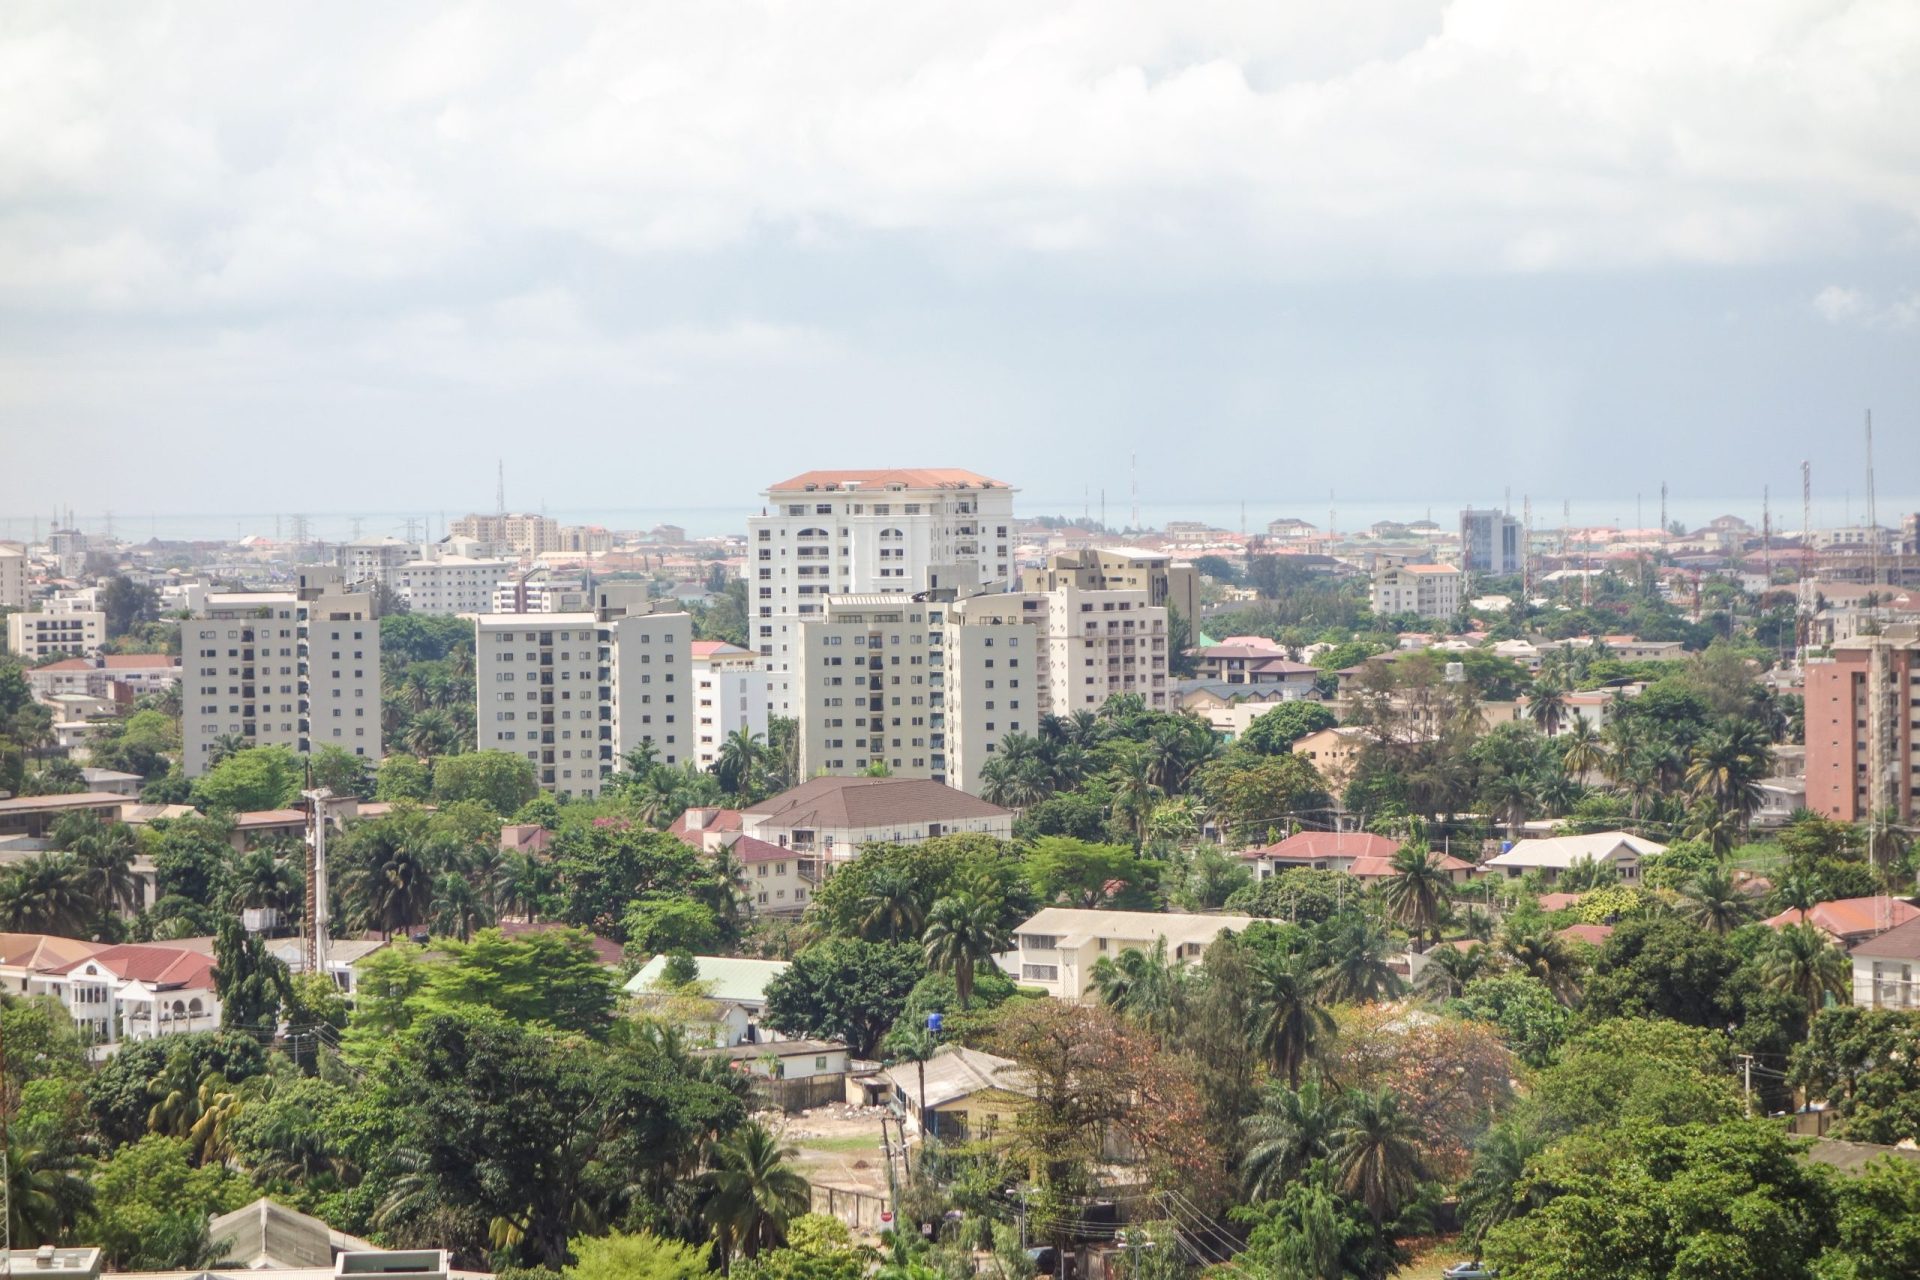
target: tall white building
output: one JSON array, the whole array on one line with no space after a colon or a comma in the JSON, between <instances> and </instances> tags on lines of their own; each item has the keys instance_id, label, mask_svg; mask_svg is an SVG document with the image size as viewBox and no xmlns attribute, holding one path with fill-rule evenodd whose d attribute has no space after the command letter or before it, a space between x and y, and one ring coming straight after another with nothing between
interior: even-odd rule
<instances>
[{"instance_id":1,"label":"tall white building","mask_svg":"<svg viewBox=\"0 0 1920 1280\"><path fill-rule=\"evenodd\" d=\"M0 545L0 607L21 609L27 606L27 558L22 550Z\"/></svg>"},{"instance_id":2,"label":"tall white building","mask_svg":"<svg viewBox=\"0 0 1920 1280\"><path fill-rule=\"evenodd\" d=\"M91 656L98 652L105 639L106 614L97 610L71 610L63 612L14 613L7 616L7 650L15 656L34 663L57 654Z\"/></svg>"},{"instance_id":3,"label":"tall white building","mask_svg":"<svg viewBox=\"0 0 1920 1280\"><path fill-rule=\"evenodd\" d=\"M543 568L521 573L511 574L497 583L494 591L491 613L561 613L590 611L590 595L582 579L556 577Z\"/></svg>"},{"instance_id":4,"label":"tall white building","mask_svg":"<svg viewBox=\"0 0 1920 1280\"><path fill-rule=\"evenodd\" d=\"M1137 693L1150 708L1169 709L1167 609L1149 604L1146 590L1086 590L1066 585L1051 592L978 594L952 602L872 595L827 599L824 616L802 624L795 682L800 709L801 773L856 773L882 762L894 776L930 778L967 791L977 791L981 769L1009 734L1032 736L1044 715L1097 709L1116 693Z\"/></svg>"},{"instance_id":5,"label":"tall white building","mask_svg":"<svg viewBox=\"0 0 1920 1280\"><path fill-rule=\"evenodd\" d=\"M415 613L448 615L489 612L493 609L498 589L515 578L517 570L514 562L494 559L476 559L454 555L446 555L438 558L413 560L398 567L392 574L390 585L407 603L410 610Z\"/></svg>"},{"instance_id":6,"label":"tall white building","mask_svg":"<svg viewBox=\"0 0 1920 1280\"><path fill-rule=\"evenodd\" d=\"M373 762L381 757L380 623L373 615L371 594L343 592L333 585L313 585L292 592L209 593L201 610L182 624L182 716L184 773L191 778L207 772L212 742L224 735L237 735L249 745L284 745L304 755L323 745L337 746Z\"/></svg>"},{"instance_id":7,"label":"tall white building","mask_svg":"<svg viewBox=\"0 0 1920 1280\"><path fill-rule=\"evenodd\" d=\"M452 525L452 536L470 538L510 550L518 556L529 558L548 552L561 550L560 526L555 519L541 515L521 513L483 514L475 513L461 518Z\"/></svg>"},{"instance_id":8,"label":"tall white building","mask_svg":"<svg viewBox=\"0 0 1920 1280\"><path fill-rule=\"evenodd\" d=\"M1383 565L1375 570L1372 588L1372 611L1380 617L1403 613L1412 613L1424 618L1443 620L1455 618L1463 607L1462 579L1466 576L1459 568L1449 565L1427 564Z\"/></svg>"},{"instance_id":9,"label":"tall white building","mask_svg":"<svg viewBox=\"0 0 1920 1280\"><path fill-rule=\"evenodd\" d=\"M411 542L388 536L357 539L341 544L336 550L336 564L347 584L376 583L391 586L394 573L402 566L418 557L418 547Z\"/></svg>"},{"instance_id":10,"label":"tall white building","mask_svg":"<svg viewBox=\"0 0 1920 1280\"><path fill-rule=\"evenodd\" d=\"M618 771L626 753L651 740L661 763L675 766L693 757L694 735L691 617L684 613L626 613L621 593L601 591L594 610L563 613L488 614L476 618L476 741L480 750L508 751L533 761L540 786L563 797L593 798L599 794L603 780Z\"/></svg>"},{"instance_id":11,"label":"tall white building","mask_svg":"<svg viewBox=\"0 0 1920 1280\"><path fill-rule=\"evenodd\" d=\"M742 729L765 740L769 731L768 674L759 669L759 656L751 650L722 642L695 640L691 645L695 706L694 761L703 770L711 770L728 736Z\"/></svg>"},{"instance_id":12,"label":"tall white building","mask_svg":"<svg viewBox=\"0 0 1920 1280\"><path fill-rule=\"evenodd\" d=\"M799 705L793 675L800 623L822 616L826 596L910 595L931 589L960 590L997 589L1012 579L1013 490L1006 484L957 468L812 471L769 486L762 514L749 518L747 577L751 638L770 677L773 710L791 716Z\"/></svg>"}]
</instances>

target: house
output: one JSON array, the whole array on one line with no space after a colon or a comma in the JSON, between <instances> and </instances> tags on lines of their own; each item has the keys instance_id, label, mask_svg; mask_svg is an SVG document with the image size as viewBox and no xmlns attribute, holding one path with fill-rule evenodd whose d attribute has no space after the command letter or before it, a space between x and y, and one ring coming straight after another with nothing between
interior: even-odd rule
<instances>
[{"instance_id":1,"label":"house","mask_svg":"<svg viewBox=\"0 0 1920 1280\"><path fill-rule=\"evenodd\" d=\"M769 844L843 860L855 856L860 845L872 842L908 843L954 833L981 833L1008 840L1012 835L1013 812L929 779L822 775L741 811L742 833Z\"/></svg>"},{"instance_id":2,"label":"house","mask_svg":"<svg viewBox=\"0 0 1920 1280\"><path fill-rule=\"evenodd\" d=\"M145 782L143 775L99 768L83 767L80 771L87 792L99 794L115 794L130 798L137 798Z\"/></svg>"},{"instance_id":3,"label":"house","mask_svg":"<svg viewBox=\"0 0 1920 1280\"><path fill-rule=\"evenodd\" d=\"M1348 871L1358 858L1391 859L1400 843L1385 836L1364 832L1314 832L1298 832L1276 843L1246 850L1238 855L1260 881L1291 868Z\"/></svg>"},{"instance_id":4,"label":"house","mask_svg":"<svg viewBox=\"0 0 1920 1280\"><path fill-rule=\"evenodd\" d=\"M1252 721L1278 705L1312 695L1311 685L1305 690L1284 683L1232 684L1215 681L1181 681L1175 696L1175 709L1193 714L1208 721L1215 731L1230 741L1245 732Z\"/></svg>"},{"instance_id":5,"label":"house","mask_svg":"<svg viewBox=\"0 0 1920 1280\"><path fill-rule=\"evenodd\" d=\"M1148 951L1164 939L1169 961L1199 961L1205 950L1223 931L1242 931L1255 921L1248 916L1098 910L1050 907L1038 912L1015 930L1015 950L997 959L1021 984L1039 988L1056 997L1071 1000L1087 999L1093 991L1093 970L1101 956L1115 956L1129 949Z\"/></svg>"},{"instance_id":6,"label":"house","mask_svg":"<svg viewBox=\"0 0 1920 1280\"><path fill-rule=\"evenodd\" d=\"M1346 873L1367 884L1378 883L1398 875L1391 857L1363 856L1353 859L1345 869ZM1476 869L1473 864L1442 852L1439 856L1439 867L1451 884L1462 885L1472 879Z\"/></svg>"},{"instance_id":7,"label":"house","mask_svg":"<svg viewBox=\"0 0 1920 1280\"><path fill-rule=\"evenodd\" d=\"M1583 863L1593 863L1615 868L1624 884L1637 884L1642 859L1665 853L1667 847L1620 831L1518 841L1486 862L1483 869L1499 872L1514 880L1536 869L1549 884L1555 882L1561 873Z\"/></svg>"},{"instance_id":8,"label":"house","mask_svg":"<svg viewBox=\"0 0 1920 1280\"><path fill-rule=\"evenodd\" d=\"M726 1059L738 1070L753 1075L781 1081L817 1080L832 1076L835 1096L844 1093L844 1078L851 1066L847 1045L834 1041L803 1039L804 1040L750 1042L700 1051L700 1056Z\"/></svg>"},{"instance_id":9,"label":"house","mask_svg":"<svg viewBox=\"0 0 1920 1280\"><path fill-rule=\"evenodd\" d=\"M1914 982L1916 968L1920 968L1920 918L1909 918L1906 922L1852 946L1852 1003L1858 1007L1908 1009L1920 1008L1920 997L1916 997Z\"/></svg>"},{"instance_id":10,"label":"house","mask_svg":"<svg viewBox=\"0 0 1920 1280\"><path fill-rule=\"evenodd\" d=\"M30 987L31 993L53 995L66 1008L84 1037L97 1044L116 1045L122 1040L141 1040L168 1034L213 1030L220 1025L221 1007L212 975L214 964L210 939L186 939L172 942L120 944L99 947L89 954L43 971Z\"/></svg>"},{"instance_id":11,"label":"house","mask_svg":"<svg viewBox=\"0 0 1920 1280\"><path fill-rule=\"evenodd\" d=\"M1231 685L1271 685L1292 689L1303 695L1311 692L1320 673L1316 667L1290 660L1278 645L1241 637L1241 643L1223 643L1189 650L1188 654L1194 660L1198 677L1209 682Z\"/></svg>"},{"instance_id":12,"label":"house","mask_svg":"<svg viewBox=\"0 0 1920 1280\"><path fill-rule=\"evenodd\" d=\"M690 807L677 817L667 829L670 834L702 852L712 852L728 843L740 834L742 818L740 810L709 807Z\"/></svg>"},{"instance_id":13,"label":"house","mask_svg":"<svg viewBox=\"0 0 1920 1280\"><path fill-rule=\"evenodd\" d=\"M924 1115L926 1132L951 1143L984 1137L998 1127L1012 1125L1021 1098L1034 1096L1034 1088L1013 1060L956 1045L943 1045L925 1063L901 1062L883 1071L880 1078L890 1086L892 1099L912 1127L919 1131ZM924 1099L921 1093L922 1077L925 1083Z\"/></svg>"},{"instance_id":14,"label":"house","mask_svg":"<svg viewBox=\"0 0 1920 1280\"><path fill-rule=\"evenodd\" d=\"M82 792L78 793L0 799L0 837L23 836L37 839L44 838L61 817L74 812L92 812L107 820L117 819L121 808L129 803L128 797L108 792Z\"/></svg>"},{"instance_id":15,"label":"house","mask_svg":"<svg viewBox=\"0 0 1920 1280\"><path fill-rule=\"evenodd\" d=\"M823 875L821 854L803 853L750 836L740 835L728 847L745 880L749 909L756 914L797 913L804 910Z\"/></svg>"},{"instance_id":16,"label":"house","mask_svg":"<svg viewBox=\"0 0 1920 1280\"><path fill-rule=\"evenodd\" d=\"M329 941L325 971L351 1006L358 993L361 966L370 956L389 945L388 940L381 938L334 938ZM269 952L288 966L289 971L294 974L306 973L306 940L302 937L286 937L267 940L265 944Z\"/></svg>"},{"instance_id":17,"label":"house","mask_svg":"<svg viewBox=\"0 0 1920 1280\"><path fill-rule=\"evenodd\" d=\"M553 833L543 825L536 823L509 823L502 826L499 841L499 848L502 853L523 853L531 855L544 855L550 847Z\"/></svg>"},{"instance_id":18,"label":"house","mask_svg":"<svg viewBox=\"0 0 1920 1280\"><path fill-rule=\"evenodd\" d=\"M690 1041L721 1048L781 1040L779 1034L759 1025L768 984L788 968L787 962L711 956L693 957L697 972L692 990L677 990L663 982L670 956L654 955L623 987L644 1008L674 1020Z\"/></svg>"},{"instance_id":19,"label":"house","mask_svg":"<svg viewBox=\"0 0 1920 1280\"><path fill-rule=\"evenodd\" d=\"M1817 904L1806 910L1788 909L1762 922L1775 929L1798 923L1811 923L1842 947L1852 947L1920 917L1920 909L1901 899L1884 895L1826 901Z\"/></svg>"},{"instance_id":20,"label":"house","mask_svg":"<svg viewBox=\"0 0 1920 1280\"><path fill-rule=\"evenodd\" d=\"M1312 762L1333 793L1337 795L1344 790L1369 740L1368 729L1357 726L1337 726L1303 736L1294 742L1292 752Z\"/></svg>"}]
</instances>

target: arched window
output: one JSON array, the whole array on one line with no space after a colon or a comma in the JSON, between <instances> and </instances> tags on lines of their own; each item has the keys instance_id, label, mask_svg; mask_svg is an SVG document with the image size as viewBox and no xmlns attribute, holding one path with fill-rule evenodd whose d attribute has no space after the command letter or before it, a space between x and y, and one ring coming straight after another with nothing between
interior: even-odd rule
<instances>
[{"instance_id":1,"label":"arched window","mask_svg":"<svg viewBox=\"0 0 1920 1280\"><path fill-rule=\"evenodd\" d=\"M197 997L190 1000L188 1004L188 1012L196 1015L204 1012L202 1001Z\"/></svg>"},{"instance_id":2,"label":"arched window","mask_svg":"<svg viewBox=\"0 0 1920 1280\"><path fill-rule=\"evenodd\" d=\"M824 539L829 537L828 531L815 527L801 530L797 536L800 538L817 538Z\"/></svg>"}]
</instances>

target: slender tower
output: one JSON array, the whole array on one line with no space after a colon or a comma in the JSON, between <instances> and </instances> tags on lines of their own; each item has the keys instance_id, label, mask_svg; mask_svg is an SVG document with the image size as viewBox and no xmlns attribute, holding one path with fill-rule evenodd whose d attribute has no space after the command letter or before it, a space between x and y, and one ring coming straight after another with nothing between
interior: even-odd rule
<instances>
[{"instance_id":1,"label":"slender tower","mask_svg":"<svg viewBox=\"0 0 1920 1280\"><path fill-rule=\"evenodd\" d=\"M1878 528L1875 489L1875 474L1873 450L1873 431L1871 413L1868 409L1865 424L1867 503L1867 517L1870 557L1870 582L1877 588L1880 582L1881 565L1879 532Z\"/></svg>"}]
</instances>

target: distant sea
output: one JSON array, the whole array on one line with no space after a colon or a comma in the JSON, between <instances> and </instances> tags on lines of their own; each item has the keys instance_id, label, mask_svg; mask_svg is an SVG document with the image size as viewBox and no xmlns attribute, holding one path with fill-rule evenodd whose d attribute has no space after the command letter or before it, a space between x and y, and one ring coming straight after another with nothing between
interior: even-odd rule
<instances>
[{"instance_id":1,"label":"distant sea","mask_svg":"<svg viewBox=\"0 0 1920 1280\"><path fill-rule=\"evenodd\" d=\"M1325 529L1330 515L1327 497L1141 502L1136 526L1130 504L1109 494L1104 523L1116 530L1131 528L1161 529L1170 521L1196 521L1230 531L1262 532L1273 519L1293 516ZM229 512L136 514L80 512L74 518L82 531L134 540L231 540L249 535L282 540L294 536L291 513ZM679 525L695 538L744 533L746 519L761 508L755 503L741 506L548 508L545 513L567 524L597 524L613 530L646 530L661 524ZM307 538L334 543L360 536L409 535L437 539L465 509L306 512ZM1351 532L1381 521L1433 520L1445 528L1455 528L1464 499L1333 501L1334 528ZM1658 493L1635 497L1573 500L1566 512L1573 526L1652 527L1661 518ZM1755 497L1671 498L1667 517L1696 528L1725 513L1761 526L1761 502ZM1101 502L1021 491L1014 508L1022 516L1101 517ZM1858 496L1815 499L1811 515L1816 529L1865 523L1865 500ZM0 514L0 539L20 541L45 532L47 516ZM1904 515L1920 510L1920 496L1879 497L1876 509L1881 525L1897 528ZM1802 520L1797 493L1773 503L1774 528L1795 531ZM1536 503L1532 518L1536 529L1559 528L1564 518L1559 500ZM1475 497L1471 505L1484 508L1502 505L1501 494ZM1522 514L1518 495L1511 510Z\"/></svg>"}]
</instances>

